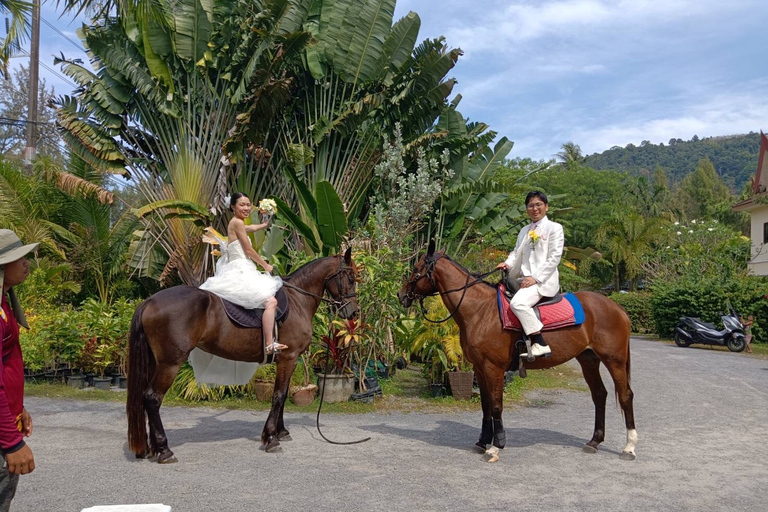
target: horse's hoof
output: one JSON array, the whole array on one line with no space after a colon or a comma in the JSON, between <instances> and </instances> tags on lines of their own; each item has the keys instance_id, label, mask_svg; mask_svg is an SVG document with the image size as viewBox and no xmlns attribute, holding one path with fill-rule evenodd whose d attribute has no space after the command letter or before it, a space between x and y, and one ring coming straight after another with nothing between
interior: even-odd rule
<instances>
[{"instance_id":1,"label":"horse's hoof","mask_svg":"<svg viewBox=\"0 0 768 512\"><path fill-rule=\"evenodd\" d=\"M487 450L487 446L479 442L475 444L473 448L476 452L480 454L484 454Z\"/></svg>"},{"instance_id":2,"label":"horse's hoof","mask_svg":"<svg viewBox=\"0 0 768 512\"><path fill-rule=\"evenodd\" d=\"M587 444L583 446L582 451L585 453L594 454L598 453L598 448Z\"/></svg>"},{"instance_id":3,"label":"horse's hoof","mask_svg":"<svg viewBox=\"0 0 768 512\"><path fill-rule=\"evenodd\" d=\"M177 463L178 459L174 456L172 452L166 454L162 454L157 457L157 462L160 464L168 464Z\"/></svg>"},{"instance_id":4,"label":"horse's hoof","mask_svg":"<svg viewBox=\"0 0 768 512\"><path fill-rule=\"evenodd\" d=\"M276 453L281 451L282 449L278 440L274 439L270 441L265 445L265 452L268 453Z\"/></svg>"},{"instance_id":5,"label":"horse's hoof","mask_svg":"<svg viewBox=\"0 0 768 512\"><path fill-rule=\"evenodd\" d=\"M488 449L485 453L486 458L486 462L490 463L494 463L499 461L499 455L500 451L498 447L492 446L492 447Z\"/></svg>"},{"instance_id":6,"label":"horse's hoof","mask_svg":"<svg viewBox=\"0 0 768 512\"><path fill-rule=\"evenodd\" d=\"M289 432L285 431L287 432L283 432L279 433L277 437L279 441L292 441L292 438Z\"/></svg>"},{"instance_id":7,"label":"horse's hoof","mask_svg":"<svg viewBox=\"0 0 768 512\"><path fill-rule=\"evenodd\" d=\"M634 453L630 452L622 452L620 455L620 459L623 460L631 461L636 459L636 455Z\"/></svg>"},{"instance_id":8,"label":"horse's hoof","mask_svg":"<svg viewBox=\"0 0 768 512\"><path fill-rule=\"evenodd\" d=\"M140 453L135 453L135 458L138 459L145 459L149 457L150 455L149 449L145 451Z\"/></svg>"}]
</instances>

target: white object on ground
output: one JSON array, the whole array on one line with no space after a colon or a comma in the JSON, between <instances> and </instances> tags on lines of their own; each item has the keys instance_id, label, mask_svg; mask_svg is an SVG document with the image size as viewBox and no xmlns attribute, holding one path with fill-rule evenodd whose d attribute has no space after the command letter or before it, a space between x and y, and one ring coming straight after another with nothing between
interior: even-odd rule
<instances>
[{"instance_id":1,"label":"white object on ground","mask_svg":"<svg viewBox=\"0 0 768 512\"><path fill-rule=\"evenodd\" d=\"M82 509L81 512L171 512L171 507L163 504L138 504L134 505L120 505L98 506Z\"/></svg>"}]
</instances>

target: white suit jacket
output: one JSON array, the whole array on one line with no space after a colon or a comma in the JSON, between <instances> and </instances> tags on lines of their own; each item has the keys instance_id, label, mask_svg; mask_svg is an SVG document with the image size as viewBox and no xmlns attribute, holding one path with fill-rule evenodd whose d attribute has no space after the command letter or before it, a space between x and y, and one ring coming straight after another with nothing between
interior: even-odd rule
<instances>
[{"instance_id":1,"label":"white suit jacket","mask_svg":"<svg viewBox=\"0 0 768 512\"><path fill-rule=\"evenodd\" d=\"M564 235L562 226L558 223L551 221L545 216L539 221L535 232L540 238L533 244L529 235L533 224L527 225L520 231L515 248L509 255L505 262L509 267L510 275L515 278L531 276L538 282L537 286L540 294L545 297L555 296L560 290L558 266L562 256L564 245Z\"/></svg>"}]
</instances>

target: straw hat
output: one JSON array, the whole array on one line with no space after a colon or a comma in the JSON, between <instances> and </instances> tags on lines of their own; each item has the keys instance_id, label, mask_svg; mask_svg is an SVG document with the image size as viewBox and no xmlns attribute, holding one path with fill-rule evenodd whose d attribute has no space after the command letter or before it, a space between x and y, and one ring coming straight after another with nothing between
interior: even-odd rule
<instances>
[{"instance_id":1,"label":"straw hat","mask_svg":"<svg viewBox=\"0 0 768 512\"><path fill-rule=\"evenodd\" d=\"M4 229L0 229L0 266L16 261L38 248L39 243L35 243L24 245L16 234L12 230ZM23 326L29 329L23 310L12 287L8 292L11 305L18 324ZM4 279L4 271L0 268L0 289L2 288Z\"/></svg>"}]
</instances>

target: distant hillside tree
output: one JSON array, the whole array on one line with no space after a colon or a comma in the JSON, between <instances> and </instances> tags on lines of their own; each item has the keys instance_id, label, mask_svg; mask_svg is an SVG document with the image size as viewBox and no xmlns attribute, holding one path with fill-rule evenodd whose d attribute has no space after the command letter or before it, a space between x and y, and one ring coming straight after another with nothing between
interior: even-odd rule
<instances>
[{"instance_id":1,"label":"distant hillside tree","mask_svg":"<svg viewBox=\"0 0 768 512\"><path fill-rule=\"evenodd\" d=\"M650 175L652 170L659 166L663 167L672 183L679 183L687 175L694 171L699 161L704 158L709 158L717 172L731 192L737 193L756 171L760 144L759 134L750 132L749 134L706 138L687 141L677 138L670 139L668 145L650 143L639 146L628 144L626 148L614 147L599 154L588 155L585 159L585 164L596 169L623 171L635 175Z\"/></svg>"},{"instance_id":2,"label":"distant hillside tree","mask_svg":"<svg viewBox=\"0 0 768 512\"><path fill-rule=\"evenodd\" d=\"M710 160L705 158L700 161L695 171L684 178L678 188L676 204L681 215L681 220L712 219L727 223L737 229L743 230L745 228L742 215L731 211L731 206L736 199L717 174L714 166Z\"/></svg>"}]
</instances>

